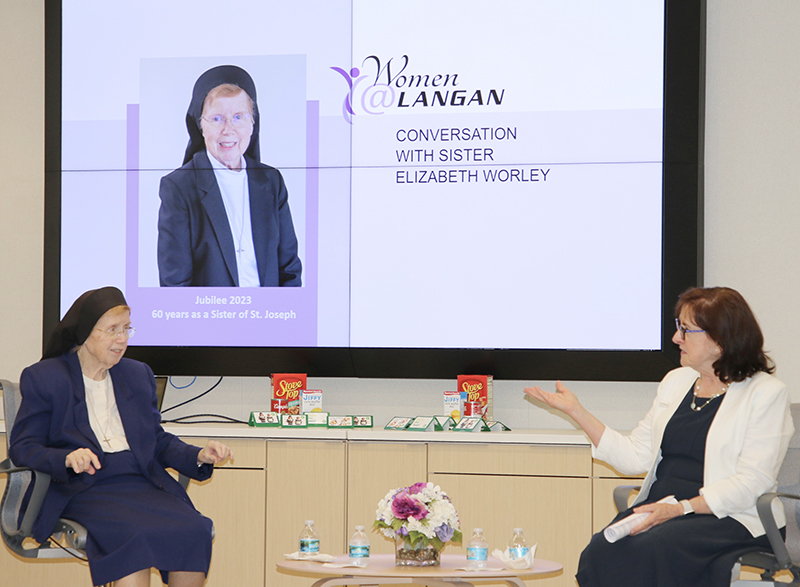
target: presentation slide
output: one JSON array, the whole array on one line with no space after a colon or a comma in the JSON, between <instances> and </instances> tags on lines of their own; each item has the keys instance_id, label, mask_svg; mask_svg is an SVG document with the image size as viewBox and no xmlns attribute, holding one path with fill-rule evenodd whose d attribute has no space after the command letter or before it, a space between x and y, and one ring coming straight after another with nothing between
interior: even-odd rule
<instances>
[{"instance_id":1,"label":"presentation slide","mask_svg":"<svg viewBox=\"0 0 800 587\"><path fill-rule=\"evenodd\" d=\"M661 344L663 52L664 4L651 1L519 0L409 0L401 5L370 0L187 2L63 0L61 314L84 290L113 284L125 291L137 332L130 345L173 346L555 349L659 349ZM242 69L254 83L254 116L235 129L231 115L223 117L223 150L246 144L250 135L258 153L241 172L215 169L206 152L217 153L209 119L192 116L193 89L205 72L227 64ZM247 267L242 235L253 245L249 260L258 285L236 286ZM176 258L187 264L195 283L170 283ZM187 163L186 154L193 137L201 152ZM231 186L226 174L248 180Z\"/></svg>"}]
</instances>

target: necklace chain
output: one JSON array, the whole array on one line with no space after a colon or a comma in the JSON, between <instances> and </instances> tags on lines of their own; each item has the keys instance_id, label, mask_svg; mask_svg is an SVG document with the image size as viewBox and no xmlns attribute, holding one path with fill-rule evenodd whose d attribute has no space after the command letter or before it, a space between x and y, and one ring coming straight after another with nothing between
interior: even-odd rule
<instances>
[{"instance_id":1,"label":"necklace chain","mask_svg":"<svg viewBox=\"0 0 800 587\"><path fill-rule=\"evenodd\" d=\"M700 411L715 399L723 395L729 390L730 384L723 385L722 390L718 393L711 396L707 398L706 402L699 406L697 406L696 401L698 398L699 385L700 379L698 378L693 388L693 398L690 406L693 411L698 412Z\"/></svg>"},{"instance_id":2,"label":"necklace chain","mask_svg":"<svg viewBox=\"0 0 800 587\"><path fill-rule=\"evenodd\" d=\"M245 171L245 176L244 181L242 184L242 200L241 223L239 229L238 244L237 253L240 254L244 252L242 245L243 236L245 219L245 207L247 188L247 177Z\"/></svg>"},{"instance_id":3,"label":"necklace chain","mask_svg":"<svg viewBox=\"0 0 800 587\"><path fill-rule=\"evenodd\" d=\"M111 402L109 397L109 387L108 383L109 377L106 373L106 377L103 381L104 385L104 389L103 391L106 398L106 418L105 427L100 429L103 436L103 441L108 444L109 448L111 446L111 442L108 436L108 432L110 427L111 413ZM94 401L89 401L89 394L87 394L87 402L99 426L100 425L100 421L94 407ZM93 394L91 398L94 398Z\"/></svg>"}]
</instances>

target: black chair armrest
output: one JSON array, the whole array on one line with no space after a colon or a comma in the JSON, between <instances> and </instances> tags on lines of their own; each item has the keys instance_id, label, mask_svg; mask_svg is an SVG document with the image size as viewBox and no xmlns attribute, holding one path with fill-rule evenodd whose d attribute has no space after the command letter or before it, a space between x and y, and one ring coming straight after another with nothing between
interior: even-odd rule
<instances>
[{"instance_id":1,"label":"black chair armrest","mask_svg":"<svg viewBox=\"0 0 800 587\"><path fill-rule=\"evenodd\" d=\"M641 489L641 486L635 485L621 485L614 488L613 495L614 503L618 513L628 509L628 500L631 492Z\"/></svg>"},{"instance_id":2,"label":"black chair armrest","mask_svg":"<svg viewBox=\"0 0 800 587\"><path fill-rule=\"evenodd\" d=\"M32 470L34 477L34 485L32 493L20 526L20 533L26 537L32 535L32 527L38 515L51 481L51 476L40 471Z\"/></svg>"},{"instance_id":3,"label":"black chair armrest","mask_svg":"<svg viewBox=\"0 0 800 587\"><path fill-rule=\"evenodd\" d=\"M34 484L30 499L21 523L15 533L24 537L29 537L32 533L32 527L38 515L51 480L51 476L43 472L34 470L28 467L15 467L8 457L0 465L0 474L6 474L27 472L31 472L34 477Z\"/></svg>"},{"instance_id":4,"label":"black chair armrest","mask_svg":"<svg viewBox=\"0 0 800 587\"><path fill-rule=\"evenodd\" d=\"M767 493L759 497L756 504L757 511L762 524L765 528L770 545L780 568L785 569L789 568L792 564L791 558L772 511L772 503L775 498L782 498L800 500L800 495L781 493Z\"/></svg>"},{"instance_id":5,"label":"black chair armrest","mask_svg":"<svg viewBox=\"0 0 800 587\"><path fill-rule=\"evenodd\" d=\"M189 477L181 473L179 473L178 477L178 481L185 491L186 490L191 480Z\"/></svg>"}]
</instances>

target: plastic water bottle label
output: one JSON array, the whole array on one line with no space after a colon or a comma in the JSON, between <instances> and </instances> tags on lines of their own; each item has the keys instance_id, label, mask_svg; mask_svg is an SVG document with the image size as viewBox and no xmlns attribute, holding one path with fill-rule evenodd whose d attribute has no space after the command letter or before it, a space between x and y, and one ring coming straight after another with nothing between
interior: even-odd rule
<instances>
[{"instance_id":1,"label":"plastic water bottle label","mask_svg":"<svg viewBox=\"0 0 800 587\"><path fill-rule=\"evenodd\" d=\"M519 559L523 558L529 554L530 548L528 547L514 547L509 549L509 553L512 559Z\"/></svg>"},{"instance_id":2,"label":"plastic water bottle label","mask_svg":"<svg viewBox=\"0 0 800 587\"><path fill-rule=\"evenodd\" d=\"M369 545L349 545L349 554L350 558L369 558L370 550Z\"/></svg>"},{"instance_id":3,"label":"plastic water bottle label","mask_svg":"<svg viewBox=\"0 0 800 587\"><path fill-rule=\"evenodd\" d=\"M486 561L488 558L488 548L471 547L467 547L467 560L482 561Z\"/></svg>"},{"instance_id":4,"label":"plastic water bottle label","mask_svg":"<svg viewBox=\"0 0 800 587\"><path fill-rule=\"evenodd\" d=\"M310 553L314 554L319 553L319 549L320 543L319 539L300 539L300 553Z\"/></svg>"}]
</instances>

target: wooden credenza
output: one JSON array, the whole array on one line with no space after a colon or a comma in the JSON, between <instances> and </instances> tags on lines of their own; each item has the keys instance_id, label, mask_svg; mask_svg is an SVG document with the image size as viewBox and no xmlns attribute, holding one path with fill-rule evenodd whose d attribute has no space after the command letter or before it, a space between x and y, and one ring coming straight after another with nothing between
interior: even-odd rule
<instances>
[{"instance_id":1,"label":"wooden credenza","mask_svg":"<svg viewBox=\"0 0 800 587\"><path fill-rule=\"evenodd\" d=\"M473 527L482 527L491 549L505 548L514 527L523 527L530 543L538 543L537 556L563 563L565 572L558 576L535 580L537 586L573 586L578 557L591 535L613 517L612 487L631 482L601 463L592 461L588 440L582 434L557 431L516 431L508 433L404 432L376 430L284 430L225 425L167 428L191 443L201 446L211 437L222 440L234 449L235 459L218 467L210 481L190 484L189 493L199 511L215 520L216 538L207 586L308 587L310 578L277 573L274 563L295 550L304 519L315 519L324 552L341 555L356 524L367 527L374 553L392 553L394 544L371 529L378 502L390 489L428 480L442 486L457 507L466 543ZM68 560L47 562L18 560L5 548L0 553L0 571L8 584L49 585L91 585L86 564ZM445 553L464 553L464 546L449 545ZM5 438L0 436L0 459L5 457ZM151 585L161 584L154 572Z\"/></svg>"}]
</instances>

